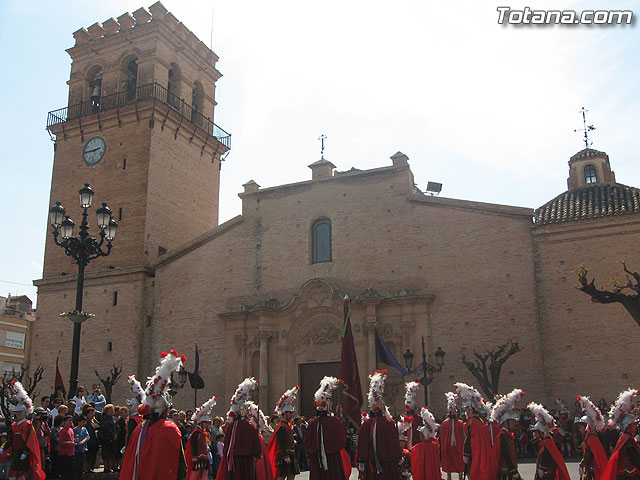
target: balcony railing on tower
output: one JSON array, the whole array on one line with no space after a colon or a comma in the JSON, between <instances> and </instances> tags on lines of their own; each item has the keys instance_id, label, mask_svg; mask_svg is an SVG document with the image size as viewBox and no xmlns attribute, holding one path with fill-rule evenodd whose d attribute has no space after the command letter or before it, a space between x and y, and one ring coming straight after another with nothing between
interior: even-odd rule
<instances>
[{"instance_id":1,"label":"balcony railing on tower","mask_svg":"<svg viewBox=\"0 0 640 480\"><path fill-rule=\"evenodd\" d=\"M134 88L104 96L49 112L47 120L47 127L106 111L148 100L156 100L168 106L189 121L217 139L221 143L230 149L231 145L231 135L182 99L171 93L164 87L157 83L151 83Z\"/></svg>"}]
</instances>

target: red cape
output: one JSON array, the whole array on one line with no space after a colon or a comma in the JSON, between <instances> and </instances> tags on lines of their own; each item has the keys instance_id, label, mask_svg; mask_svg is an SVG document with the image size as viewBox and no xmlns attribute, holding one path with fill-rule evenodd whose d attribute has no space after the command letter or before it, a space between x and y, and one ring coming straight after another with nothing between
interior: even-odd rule
<instances>
[{"instance_id":1,"label":"red cape","mask_svg":"<svg viewBox=\"0 0 640 480\"><path fill-rule=\"evenodd\" d=\"M18 425L15 423L11 425L12 432L19 430L24 439L26 435L26 448L29 452L28 458L31 469L33 472L33 478L36 480L44 480L46 476L42 469L41 463L40 450L35 431L30 421L26 420Z\"/></svg>"},{"instance_id":2,"label":"red cape","mask_svg":"<svg viewBox=\"0 0 640 480\"><path fill-rule=\"evenodd\" d=\"M120 476L120 480L130 480L134 478L136 467L136 457L139 449L137 474L135 478L139 480L152 480L161 478L169 480L178 478L179 466L184 460L181 439L181 432L173 422L161 419L148 426L149 420L137 426L132 434L125 455ZM144 436L140 448L138 444L142 431Z\"/></svg>"},{"instance_id":3,"label":"red cape","mask_svg":"<svg viewBox=\"0 0 640 480\"><path fill-rule=\"evenodd\" d=\"M556 480L570 480L569 476L564 459L561 454L557 448L556 444L552 438L548 438L542 441L542 445L551 455L557 465L556 474Z\"/></svg>"},{"instance_id":4,"label":"red cape","mask_svg":"<svg viewBox=\"0 0 640 480\"><path fill-rule=\"evenodd\" d=\"M256 461L256 472L257 480L274 480L275 476L274 472L271 467L271 464L269 460L267 447L263 436L259 433L259 437L261 448L261 458Z\"/></svg>"},{"instance_id":5,"label":"red cape","mask_svg":"<svg viewBox=\"0 0 640 480\"><path fill-rule=\"evenodd\" d=\"M193 430L189 439L186 443L185 450L184 454L187 466L187 480L191 477L194 471L193 462L193 456L191 444L192 444L193 433L197 430L200 434L204 434L203 433L200 427L196 426Z\"/></svg>"},{"instance_id":6,"label":"red cape","mask_svg":"<svg viewBox=\"0 0 640 480\"><path fill-rule=\"evenodd\" d=\"M280 449L279 445L277 441L277 432L282 428L287 428L293 431L293 426L289 424L286 424L281 421L277 426L270 438L267 447L267 451L269 458L270 466L272 471L277 476L277 472L276 461L277 457L280 453Z\"/></svg>"},{"instance_id":7,"label":"red cape","mask_svg":"<svg viewBox=\"0 0 640 480\"><path fill-rule=\"evenodd\" d=\"M255 478L256 458L263 454L260 441L260 437L257 430L253 424L245 419L237 419L232 423L227 425L225 432L224 449L220 465L216 476L217 480L225 480L228 478ZM226 453L230 451L232 457L231 462L228 461ZM232 472L229 468L233 468Z\"/></svg>"},{"instance_id":8,"label":"red cape","mask_svg":"<svg viewBox=\"0 0 640 480\"><path fill-rule=\"evenodd\" d=\"M477 418L473 417L469 422L471 426L471 441L472 461L469 474L469 477L474 480L493 480L494 477L491 477L492 467L490 455L491 455L491 443L489 435L489 430L487 425Z\"/></svg>"},{"instance_id":9,"label":"red cape","mask_svg":"<svg viewBox=\"0 0 640 480\"><path fill-rule=\"evenodd\" d=\"M414 480L437 480L441 479L440 466L439 446L436 440L430 440L428 441L423 441L415 445L411 450L411 466Z\"/></svg>"},{"instance_id":10,"label":"red cape","mask_svg":"<svg viewBox=\"0 0 640 480\"><path fill-rule=\"evenodd\" d=\"M359 462L365 463L365 471L363 477L366 480L374 478L378 480L401 480L400 471L398 466L398 462L402 457L402 450L399 443L398 431L395 422L389 420L382 416L375 415L362 422L358 439L357 456ZM375 440L377 448L376 454L382 468L382 474L375 474L375 466L373 434L374 430L376 431L376 438Z\"/></svg>"},{"instance_id":11,"label":"red cape","mask_svg":"<svg viewBox=\"0 0 640 480\"><path fill-rule=\"evenodd\" d=\"M443 421L440 429L441 435L442 469L448 473L462 473L464 470L463 449L464 439L464 425L462 420L448 418ZM452 445L452 425L455 436L455 445Z\"/></svg>"},{"instance_id":12,"label":"red cape","mask_svg":"<svg viewBox=\"0 0 640 480\"><path fill-rule=\"evenodd\" d=\"M607 466L608 460L602 444L600 440L597 435L592 434L588 434L585 441L587 445L591 451L594 457L594 472L595 480L600 480L603 473ZM584 444L583 449L584 451Z\"/></svg>"},{"instance_id":13,"label":"red cape","mask_svg":"<svg viewBox=\"0 0 640 480\"><path fill-rule=\"evenodd\" d=\"M602 480L617 480L618 464L619 460L620 452L625 444L630 440L635 441L632 436L626 433L622 433L619 438L615 448L611 456L605 469L602 474Z\"/></svg>"},{"instance_id":14,"label":"red cape","mask_svg":"<svg viewBox=\"0 0 640 480\"><path fill-rule=\"evenodd\" d=\"M308 427L304 437L304 444L309 458L310 474L310 480L322 479L323 480L348 480L351 472L351 463L350 458L345 449L347 436L345 425L338 418L327 415L320 415L309 420ZM320 452L321 446L319 436L319 425L322 425L323 438L328 470L324 472L320 465Z\"/></svg>"}]
</instances>

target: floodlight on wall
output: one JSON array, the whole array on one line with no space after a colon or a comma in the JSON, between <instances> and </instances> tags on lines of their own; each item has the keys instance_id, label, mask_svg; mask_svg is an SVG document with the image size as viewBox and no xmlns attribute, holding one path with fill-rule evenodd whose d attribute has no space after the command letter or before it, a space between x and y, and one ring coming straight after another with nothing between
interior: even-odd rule
<instances>
[{"instance_id":1,"label":"floodlight on wall","mask_svg":"<svg viewBox=\"0 0 640 480\"><path fill-rule=\"evenodd\" d=\"M427 188L426 192L432 195L441 193L442 188L442 184L440 183L428 181Z\"/></svg>"}]
</instances>

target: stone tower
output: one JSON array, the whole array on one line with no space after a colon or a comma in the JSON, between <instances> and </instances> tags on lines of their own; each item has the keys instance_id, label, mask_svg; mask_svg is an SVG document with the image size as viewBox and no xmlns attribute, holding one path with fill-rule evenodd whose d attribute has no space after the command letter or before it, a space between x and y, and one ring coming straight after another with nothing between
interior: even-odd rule
<instances>
[{"instance_id":1,"label":"stone tower","mask_svg":"<svg viewBox=\"0 0 640 480\"><path fill-rule=\"evenodd\" d=\"M120 228L111 255L91 262L87 268L84 292L84 309L97 316L84 324L81 343L79 380L81 384L95 382L94 368L105 376L110 366L125 360L123 373L148 374L154 360L146 349L153 330L153 263L167 251L185 243L217 225L221 160L230 149L230 135L214 124L215 83L222 76L216 68L217 56L158 1L147 10L142 8L74 32L75 45L67 50L72 59L67 107L48 113L47 127L56 140L50 202L60 201L72 218L79 222L81 213L77 191L86 182L96 191L90 217L92 234L98 234L93 209L107 201ZM77 268L54 243L47 228L43 278L35 282L39 289L37 321L32 362L49 366L58 355L63 377L67 381L71 347L70 324L59 319L59 312L73 310ZM53 384L53 371L48 367L45 379ZM124 395L126 385L117 385L117 391Z\"/></svg>"}]
</instances>

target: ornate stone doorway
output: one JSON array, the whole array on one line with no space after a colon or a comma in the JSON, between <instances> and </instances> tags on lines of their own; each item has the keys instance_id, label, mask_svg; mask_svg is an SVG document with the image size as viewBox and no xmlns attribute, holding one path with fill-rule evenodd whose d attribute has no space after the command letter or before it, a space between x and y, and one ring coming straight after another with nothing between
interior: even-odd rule
<instances>
[{"instance_id":1,"label":"ornate stone doorway","mask_svg":"<svg viewBox=\"0 0 640 480\"><path fill-rule=\"evenodd\" d=\"M339 377L340 371L340 362L328 362L324 363L315 363L299 364L300 391L299 396L300 414L306 417L307 420L315 415L315 408L313 404L313 396L315 392L319 387L320 380L325 376L332 376ZM336 395L340 394L336 391ZM332 399L337 401L337 398Z\"/></svg>"}]
</instances>

